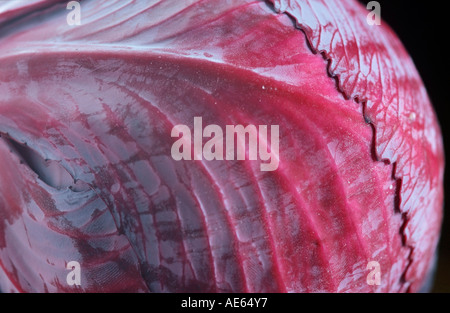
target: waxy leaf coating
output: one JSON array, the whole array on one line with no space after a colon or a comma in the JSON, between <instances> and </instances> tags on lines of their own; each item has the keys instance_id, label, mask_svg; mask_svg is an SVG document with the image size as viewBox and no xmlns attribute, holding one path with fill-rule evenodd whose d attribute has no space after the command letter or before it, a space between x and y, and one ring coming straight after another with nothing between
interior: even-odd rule
<instances>
[{"instance_id":1,"label":"waxy leaf coating","mask_svg":"<svg viewBox=\"0 0 450 313\"><path fill-rule=\"evenodd\" d=\"M413 63L397 37L384 22L379 26L366 24L367 9L355 1L295 0L252 1L248 0L82 1L81 25L68 25L66 1L1 2L0 7L0 247L0 290L26 292L386 292L419 291L430 270L439 235L442 214L444 161L441 133L424 86ZM193 130L195 117L202 117L203 125L268 125L279 125L279 165L275 171L260 171L262 160L174 160L171 153L174 125L186 125ZM74 260L81 265L80 286L67 284L68 264ZM368 264L375 260L380 266L380 285L368 284Z\"/></svg>"}]
</instances>

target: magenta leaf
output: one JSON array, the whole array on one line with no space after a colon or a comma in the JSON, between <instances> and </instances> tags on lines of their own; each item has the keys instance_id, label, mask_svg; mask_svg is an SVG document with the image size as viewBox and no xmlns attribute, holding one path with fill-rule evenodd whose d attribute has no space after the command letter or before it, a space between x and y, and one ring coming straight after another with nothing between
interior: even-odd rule
<instances>
[{"instance_id":1,"label":"magenta leaf","mask_svg":"<svg viewBox=\"0 0 450 313\"><path fill-rule=\"evenodd\" d=\"M418 291L426 279L438 240L442 215L443 148L439 127L423 85L412 61L393 32L386 26L369 26L366 21L367 10L354 1L271 1L272 5L263 1L100 1L82 1L81 26L68 25L66 2L33 1L28 4L0 5L0 276L1 291L47 292L381 292ZM274 171L261 171L262 160L174 160L170 152L175 140L170 134L175 125L185 125L194 130L194 119L201 116L203 125L216 125L225 130L227 125L279 125L279 164ZM68 264L74 260L81 265L81 286L67 284ZM381 265L381 285L368 285L368 263L374 261Z\"/></svg>"}]
</instances>

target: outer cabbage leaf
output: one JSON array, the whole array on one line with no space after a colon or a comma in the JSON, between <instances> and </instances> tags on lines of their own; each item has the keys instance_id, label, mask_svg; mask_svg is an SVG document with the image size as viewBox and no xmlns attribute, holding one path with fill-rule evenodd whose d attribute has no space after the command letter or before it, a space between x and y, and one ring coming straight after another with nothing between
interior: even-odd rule
<instances>
[{"instance_id":1,"label":"outer cabbage leaf","mask_svg":"<svg viewBox=\"0 0 450 313\"><path fill-rule=\"evenodd\" d=\"M0 10L0 133L4 136L0 144L0 288L7 291L145 291L162 292L197 291L301 292L416 291L423 284L437 242L441 217L443 157L439 128L417 71L398 40L386 26L371 28L364 24L367 11L351 0L332 5L319 1L275 1L274 8L262 1L82 1L82 26L67 26L65 3L36 1L39 12L22 7ZM171 156L171 128L178 124L193 126L194 116L202 116L204 124L280 125L279 169L261 173L259 161L174 161ZM45 180L21 151L52 161L57 168L49 177L70 173L71 183L59 179ZM76 288L65 284L67 262L78 261L82 267L82 285ZM381 285L367 285L367 263L373 260L381 263ZM339 77L337 86L329 74ZM293 27L293 18L303 31Z\"/></svg>"}]
</instances>

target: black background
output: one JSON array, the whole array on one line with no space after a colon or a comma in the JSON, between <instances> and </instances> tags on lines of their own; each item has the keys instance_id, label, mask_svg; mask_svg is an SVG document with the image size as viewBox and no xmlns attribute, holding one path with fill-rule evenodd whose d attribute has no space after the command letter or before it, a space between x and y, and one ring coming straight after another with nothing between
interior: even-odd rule
<instances>
[{"instance_id":1,"label":"black background","mask_svg":"<svg viewBox=\"0 0 450 313\"><path fill-rule=\"evenodd\" d=\"M446 54L450 48L446 47L450 40L449 29L450 15L444 6L446 1L406 1L380 0L381 10L381 16L397 34L410 54L424 82L438 117L444 138L444 144L447 164L449 155L450 141L450 115L447 108L450 104L450 89L448 75L449 65L448 67L449 58ZM445 201L443 229L439 246L439 260L433 292L450 292L450 207L449 174L446 168L445 179ZM362 0L364 6L370 1Z\"/></svg>"}]
</instances>

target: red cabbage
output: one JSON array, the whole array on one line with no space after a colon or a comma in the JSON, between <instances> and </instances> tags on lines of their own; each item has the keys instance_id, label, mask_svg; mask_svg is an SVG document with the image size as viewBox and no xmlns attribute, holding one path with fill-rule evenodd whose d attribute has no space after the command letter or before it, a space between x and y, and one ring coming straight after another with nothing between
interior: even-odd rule
<instances>
[{"instance_id":1,"label":"red cabbage","mask_svg":"<svg viewBox=\"0 0 450 313\"><path fill-rule=\"evenodd\" d=\"M37 1L0 3L0 289L5 292L370 292L414 292L420 290L430 270L439 235L442 216L444 159L441 132L424 86L409 55L391 29L384 22L379 26L366 23L368 10L355 1L295 0L249 1L176 0L156 1L81 1L81 25L68 25L67 1ZM261 154L251 160L251 146L237 140L235 152L245 148L242 160L227 157L223 139L223 160L200 158L192 140L191 160L176 160L171 153L174 143L173 128L182 124L192 131L200 116L203 128L213 124L225 131L228 125L256 126L268 129L267 140L259 140L277 166L263 171ZM74 260L80 264L80 285L66 283ZM380 266L380 284L370 284L371 261ZM279 149L268 139L278 125Z\"/></svg>"}]
</instances>

